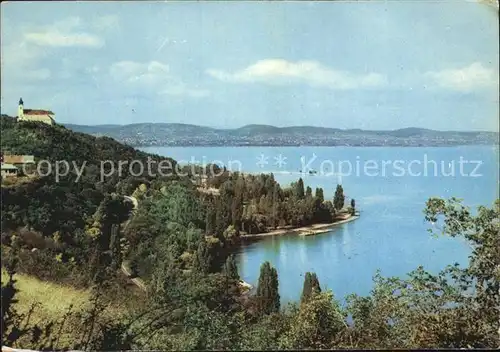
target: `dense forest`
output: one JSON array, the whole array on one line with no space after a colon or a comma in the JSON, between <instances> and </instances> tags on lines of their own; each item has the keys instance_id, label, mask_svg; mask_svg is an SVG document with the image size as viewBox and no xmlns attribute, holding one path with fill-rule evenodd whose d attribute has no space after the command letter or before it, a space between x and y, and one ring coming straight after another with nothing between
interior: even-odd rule
<instances>
[{"instance_id":1,"label":"dense forest","mask_svg":"<svg viewBox=\"0 0 500 352\"><path fill-rule=\"evenodd\" d=\"M37 123L15 123L10 117L2 117L2 149L13 153L34 155L38 159L87 161L85 172L78 183L73 172L57 181L52 177L38 177L18 184L2 185L2 266L9 277L2 284L2 345L45 350L64 349L104 350L144 349L193 350L231 349L244 350L282 349L500 347L499 315L500 297L500 244L499 231L500 201L489 207L481 207L475 215L457 200L428 199L423 215L428 222L441 224L444 235L464 237L473 248L468 268L452 265L436 276L419 267L406 279L375 276L372 294L366 297L352 295L341 305L332 291L321 289L321 278L314 273L305 273L301 301L284 306L280 302L278 273L269 262L262 263L259 280L254 294L250 294L241 286L236 262L231 250L240 236L282 227L334 221L340 212L354 211L355 201L347 209L342 187L336 185L335 199L325 200L322 189L311 190L301 179L284 189L270 175L247 175L221 170L206 180L206 188L201 190L194 175L155 177L146 174L135 176L127 172L100 181L99 169L101 160L162 160L166 158L140 152L108 138L97 138L71 131L57 125L53 127ZM39 323L30 319L37 306L25 313L17 309L18 284L15 278L22 273L49 281L91 290L89 304L84 311L69 310ZM145 292L130 284L121 269L125 264L146 283ZM106 309L120 301L132 302L119 317L105 315ZM136 209L124 196L131 196L139 201Z\"/></svg>"},{"instance_id":2,"label":"dense forest","mask_svg":"<svg viewBox=\"0 0 500 352\"><path fill-rule=\"evenodd\" d=\"M101 182L101 161L136 160L146 161L148 157L159 161L166 158L144 153L123 145L109 138L97 138L87 135L70 131L59 125L52 127L42 123L28 122L17 123L11 117L1 116L1 151L16 154L34 155L35 161L48 160L41 172L45 173L51 168L55 171L56 163L63 160L84 167L80 179L74 170L57 180L53 172L45 177L31 177L28 182L5 186L2 182L2 221L2 244L9 244L13 238L20 238L28 249L37 248L45 249L29 255L29 263L25 267L22 260L18 265L28 273L35 270L41 278L61 278L59 274L50 275L49 270L58 271L57 265L49 265L46 256L60 255L63 261L69 260L72 265L60 265L62 270L67 272L72 271L72 267L86 267L92 251L92 242L100 242L100 248L105 248L109 239L112 226L121 224L129 215L131 205L123 201L122 195L131 193L135 187L149 178L147 174L138 177L129 175L131 169L125 168L121 174L115 173ZM75 270L69 277L76 278L84 274L85 270ZM170 159L171 164L175 165L175 161Z\"/></svg>"}]
</instances>

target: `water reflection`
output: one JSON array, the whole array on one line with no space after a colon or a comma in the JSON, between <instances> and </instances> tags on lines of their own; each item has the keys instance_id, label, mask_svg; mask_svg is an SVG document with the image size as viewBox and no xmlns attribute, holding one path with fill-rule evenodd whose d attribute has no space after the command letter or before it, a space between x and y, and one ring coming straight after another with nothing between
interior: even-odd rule
<instances>
[{"instance_id":1,"label":"water reflection","mask_svg":"<svg viewBox=\"0 0 500 352\"><path fill-rule=\"evenodd\" d=\"M349 226L343 226L342 229L342 247L344 256L346 256L349 258L350 258L351 252L351 242L349 230Z\"/></svg>"},{"instance_id":2,"label":"water reflection","mask_svg":"<svg viewBox=\"0 0 500 352\"><path fill-rule=\"evenodd\" d=\"M299 251L300 262L302 265L303 268L306 264L307 258L307 252L306 241L303 240L302 239L298 245Z\"/></svg>"},{"instance_id":3,"label":"water reflection","mask_svg":"<svg viewBox=\"0 0 500 352\"><path fill-rule=\"evenodd\" d=\"M322 248L323 258L326 259L329 257L330 257L330 251L331 243L329 244L328 242L324 241L323 241L321 246ZM327 235L329 234L324 234Z\"/></svg>"},{"instance_id":4,"label":"water reflection","mask_svg":"<svg viewBox=\"0 0 500 352\"><path fill-rule=\"evenodd\" d=\"M283 266L287 265L286 264L287 256L287 252L286 247L287 247L286 243L283 243L282 248L283 249L279 252L280 264ZM283 241L278 240L277 241L281 243Z\"/></svg>"}]
</instances>

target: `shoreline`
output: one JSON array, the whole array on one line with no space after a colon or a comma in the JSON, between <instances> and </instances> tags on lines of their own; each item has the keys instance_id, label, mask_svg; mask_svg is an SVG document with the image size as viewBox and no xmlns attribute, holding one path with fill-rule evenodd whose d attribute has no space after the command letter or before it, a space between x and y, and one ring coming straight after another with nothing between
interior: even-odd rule
<instances>
[{"instance_id":1,"label":"shoreline","mask_svg":"<svg viewBox=\"0 0 500 352\"><path fill-rule=\"evenodd\" d=\"M303 236L307 236L319 234L329 232L333 227L353 221L359 218L359 215L353 215L346 219L341 220L336 222L323 224L315 224L307 226L291 229L280 229L271 231L264 233L243 235L239 238L243 239L262 238L260 237L274 236L296 234Z\"/></svg>"}]
</instances>

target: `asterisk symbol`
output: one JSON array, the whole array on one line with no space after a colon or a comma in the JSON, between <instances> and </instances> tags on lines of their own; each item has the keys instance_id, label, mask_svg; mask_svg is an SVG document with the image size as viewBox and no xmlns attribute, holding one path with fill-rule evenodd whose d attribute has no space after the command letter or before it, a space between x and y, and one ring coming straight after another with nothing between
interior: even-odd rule
<instances>
[{"instance_id":1,"label":"asterisk symbol","mask_svg":"<svg viewBox=\"0 0 500 352\"><path fill-rule=\"evenodd\" d=\"M278 165L279 169L280 168L284 167L286 164L287 157L285 157L281 154L278 154L280 155L274 157L275 163L273 164Z\"/></svg>"},{"instance_id":2,"label":"asterisk symbol","mask_svg":"<svg viewBox=\"0 0 500 352\"><path fill-rule=\"evenodd\" d=\"M269 157L268 157L263 154L262 154L256 159L258 160L256 164L260 167L262 168L269 163L268 161Z\"/></svg>"}]
</instances>

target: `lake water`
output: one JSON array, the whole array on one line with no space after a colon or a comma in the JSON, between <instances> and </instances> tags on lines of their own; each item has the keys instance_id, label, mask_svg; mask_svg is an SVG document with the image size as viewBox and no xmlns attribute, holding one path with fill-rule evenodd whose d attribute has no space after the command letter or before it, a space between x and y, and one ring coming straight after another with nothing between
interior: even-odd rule
<instances>
[{"instance_id":1,"label":"lake water","mask_svg":"<svg viewBox=\"0 0 500 352\"><path fill-rule=\"evenodd\" d=\"M341 182L347 198L354 198L362 216L356 221L339 226L330 232L314 236L302 236L294 235L269 237L242 247L238 253L239 271L243 279L253 285L257 284L261 263L268 261L277 268L282 302L299 299L302 289L304 272L316 272L323 289L332 289L337 298L341 299L350 293L367 295L373 286L372 278L378 268L383 275L403 277L419 265L434 273L455 262L467 266L469 248L463 240L443 237L434 238L426 231L431 225L424 222L423 211L427 199L432 196L462 198L467 205L474 208L480 205L490 206L498 196L498 148L485 146L433 148L364 147L158 147L140 148L145 151L171 157L183 163L221 162L234 170L240 169L247 172L273 172L280 183L286 185L302 176L306 185L323 188L326 199L332 199L337 183ZM308 167L318 172L314 175L298 173ZM341 166L343 176L338 176ZM462 159L462 171L459 163Z\"/></svg>"}]
</instances>

